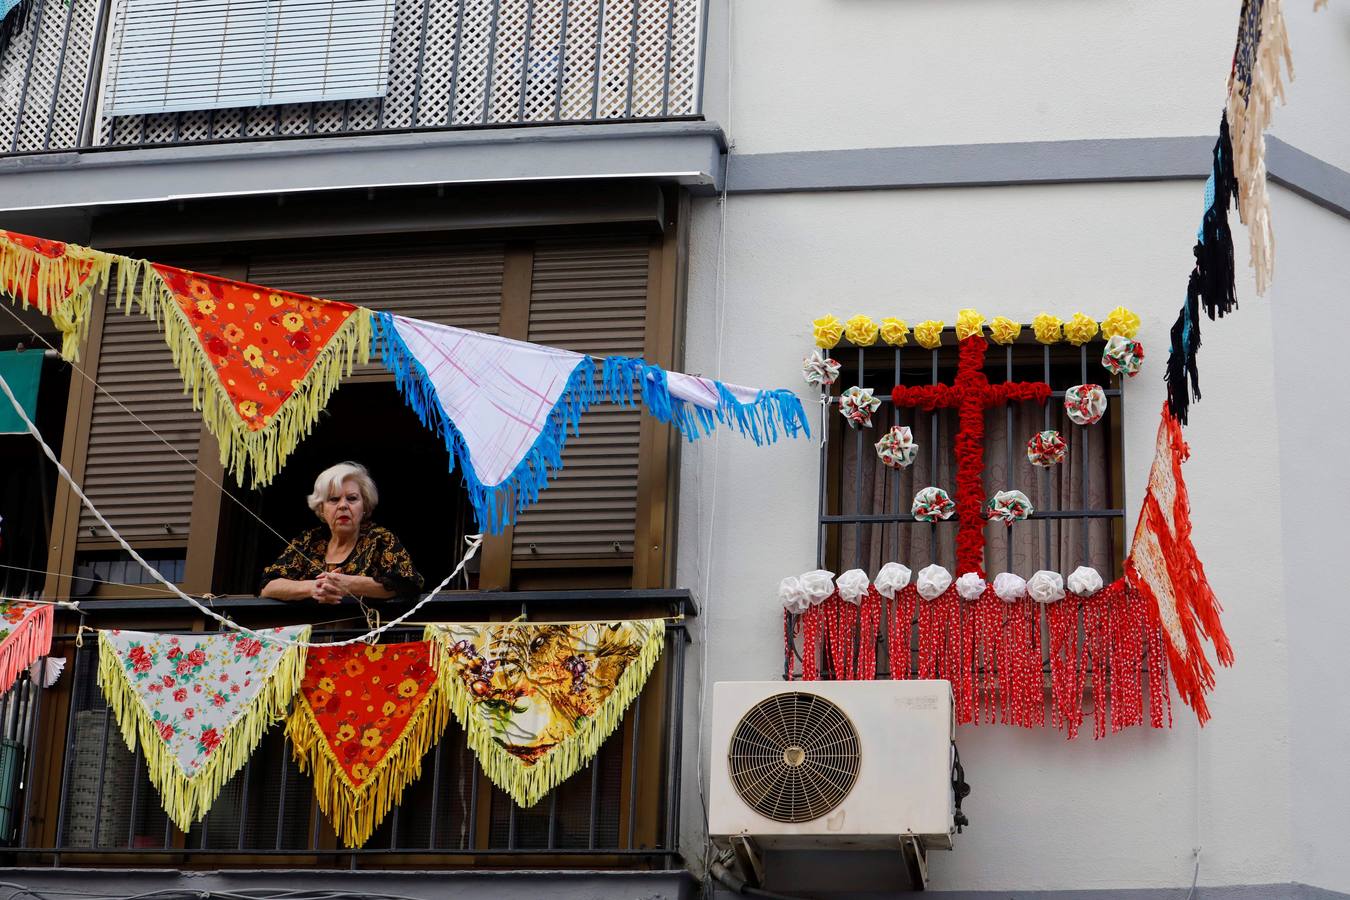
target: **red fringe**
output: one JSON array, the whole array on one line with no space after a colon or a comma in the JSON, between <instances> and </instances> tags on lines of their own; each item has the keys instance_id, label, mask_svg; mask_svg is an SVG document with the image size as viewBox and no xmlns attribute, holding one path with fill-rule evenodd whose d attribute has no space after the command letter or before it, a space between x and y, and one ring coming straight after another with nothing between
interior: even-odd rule
<instances>
[{"instance_id":1,"label":"red fringe","mask_svg":"<svg viewBox=\"0 0 1350 900\"><path fill-rule=\"evenodd\" d=\"M968 605L968 611L973 621L972 634L974 660L979 676L979 684L975 713L972 721L977 724L982 717L990 724L997 720L998 696L1002 686L998 648L1004 604L989 585L978 600Z\"/></svg>"},{"instance_id":2,"label":"red fringe","mask_svg":"<svg viewBox=\"0 0 1350 900\"><path fill-rule=\"evenodd\" d=\"M0 694L8 691L20 674L24 671L37 659L50 653L54 626L54 605L44 604L19 604L29 606L29 610L0 644Z\"/></svg>"},{"instance_id":3,"label":"red fringe","mask_svg":"<svg viewBox=\"0 0 1350 900\"><path fill-rule=\"evenodd\" d=\"M802 627L802 679L806 681L820 680L820 655L825 618L823 604L811 605L801 617Z\"/></svg>"},{"instance_id":4,"label":"red fringe","mask_svg":"<svg viewBox=\"0 0 1350 900\"><path fill-rule=\"evenodd\" d=\"M1050 637L1050 658L1052 697L1052 726L1066 731L1068 740L1076 738L1083 719L1082 703L1083 697L1083 672L1079 649L1078 614L1085 602L1080 596L1070 593L1063 599L1046 607Z\"/></svg>"},{"instance_id":5,"label":"red fringe","mask_svg":"<svg viewBox=\"0 0 1350 900\"><path fill-rule=\"evenodd\" d=\"M1190 456L1178 423L1164 405L1149 484L1125 568L1127 580L1148 607L1151 627L1162 626L1162 610L1170 610L1181 633L1182 645L1178 646L1164 628L1163 636L1170 668L1182 701L1191 706L1202 725L1210 719L1205 694L1214 687L1214 671L1204 652L1201 635L1212 641L1218 662L1231 666L1234 652L1218 618L1222 609L1210 587L1192 543L1189 500L1180 466ZM1170 509L1164 510L1163 504L1170 497Z\"/></svg>"},{"instance_id":6,"label":"red fringe","mask_svg":"<svg viewBox=\"0 0 1350 900\"><path fill-rule=\"evenodd\" d=\"M874 586L869 585L857 610L859 642L853 670L853 678L857 680L875 680L877 671L877 642L881 627L882 607L882 597Z\"/></svg>"},{"instance_id":7,"label":"red fringe","mask_svg":"<svg viewBox=\"0 0 1350 900\"><path fill-rule=\"evenodd\" d=\"M888 663L892 679L902 680L910 677L911 648L911 629L918 600L917 589L911 585L896 592L895 598L891 601L887 640Z\"/></svg>"}]
</instances>

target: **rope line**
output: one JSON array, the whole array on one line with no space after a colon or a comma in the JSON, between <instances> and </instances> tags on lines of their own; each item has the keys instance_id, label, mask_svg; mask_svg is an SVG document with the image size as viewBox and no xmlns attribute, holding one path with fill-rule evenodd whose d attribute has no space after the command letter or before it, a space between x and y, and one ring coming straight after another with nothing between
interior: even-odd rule
<instances>
[{"instance_id":1,"label":"rope line","mask_svg":"<svg viewBox=\"0 0 1350 900\"><path fill-rule=\"evenodd\" d=\"M247 628L218 613L183 591L150 565L102 515L46 442L23 408L4 377L0 374L0 388L29 432L37 441L43 452L85 506L116 541L154 580L207 616L228 628L274 645L313 647L341 646L367 642L408 620L447 586L477 553L482 544L482 533L464 537L468 548L454 570L426 596L421 599L404 614L357 637L335 642L290 641Z\"/></svg>"}]
</instances>

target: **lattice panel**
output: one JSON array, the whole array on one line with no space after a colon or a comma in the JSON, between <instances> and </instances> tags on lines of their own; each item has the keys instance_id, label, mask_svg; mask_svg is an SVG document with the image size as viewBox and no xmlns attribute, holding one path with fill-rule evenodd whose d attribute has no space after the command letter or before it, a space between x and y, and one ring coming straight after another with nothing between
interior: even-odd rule
<instances>
[{"instance_id":1,"label":"lattice panel","mask_svg":"<svg viewBox=\"0 0 1350 900\"><path fill-rule=\"evenodd\" d=\"M397 0L388 86L385 98L102 119L94 142L99 145L129 145L375 131L393 129L696 115L703 0ZM79 135L79 117L99 0L74 0L42 24L19 149L42 149L57 66L62 65L61 93L51 131L53 149L73 146ZM13 136L31 36L25 33L0 63L0 140ZM125 0L101 0L110 7L110 47L119 46ZM64 65L59 62L67 8L70 12L71 40Z\"/></svg>"},{"instance_id":2,"label":"lattice panel","mask_svg":"<svg viewBox=\"0 0 1350 900\"><path fill-rule=\"evenodd\" d=\"M23 32L16 36L0 63L0 152L26 152L69 149L78 146L84 103L84 92L98 13L99 0L44 0L31 16Z\"/></svg>"},{"instance_id":3,"label":"lattice panel","mask_svg":"<svg viewBox=\"0 0 1350 900\"><path fill-rule=\"evenodd\" d=\"M599 64L597 118L603 119L623 117L626 113L627 88L629 81L633 29L635 22L635 0L605 0L601 33L602 45Z\"/></svg>"}]
</instances>

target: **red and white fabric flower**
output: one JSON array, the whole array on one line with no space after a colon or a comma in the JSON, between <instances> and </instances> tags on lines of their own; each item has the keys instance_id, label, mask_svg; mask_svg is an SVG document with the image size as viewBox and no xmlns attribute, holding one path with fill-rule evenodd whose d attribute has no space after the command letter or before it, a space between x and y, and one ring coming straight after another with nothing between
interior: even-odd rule
<instances>
[{"instance_id":1,"label":"red and white fabric flower","mask_svg":"<svg viewBox=\"0 0 1350 900\"><path fill-rule=\"evenodd\" d=\"M881 400L873 395L873 389L854 386L843 392L839 401L840 412L848 421L851 427L872 427L872 415L880 408Z\"/></svg>"},{"instance_id":2,"label":"red and white fabric flower","mask_svg":"<svg viewBox=\"0 0 1350 900\"><path fill-rule=\"evenodd\" d=\"M1029 462L1035 466L1049 468L1064 461L1067 450L1067 442L1057 430L1046 430L1033 435L1027 444L1026 454Z\"/></svg>"},{"instance_id":3,"label":"red and white fabric flower","mask_svg":"<svg viewBox=\"0 0 1350 900\"><path fill-rule=\"evenodd\" d=\"M1095 424L1102 418L1106 410L1106 397L1102 387L1094 384L1084 384L1067 389L1064 404L1068 417L1076 424L1085 426Z\"/></svg>"}]
</instances>

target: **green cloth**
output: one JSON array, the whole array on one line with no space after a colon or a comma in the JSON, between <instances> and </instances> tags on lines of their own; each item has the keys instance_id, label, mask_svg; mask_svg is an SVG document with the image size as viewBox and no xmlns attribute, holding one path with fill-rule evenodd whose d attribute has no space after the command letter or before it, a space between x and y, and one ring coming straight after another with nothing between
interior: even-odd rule
<instances>
[{"instance_id":1,"label":"green cloth","mask_svg":"<svg viewBox=\"0 0 1350 900\"><path fill-rule=\"evenodd\" d=\"M39 384L44 353L39 349L29 349L22 351L0 351L0 376L4 379L30 419L35 418ZM27 434L28 430L14 409L8 398L0 391L0 434Z\"/></svg>"}]
</instances>

